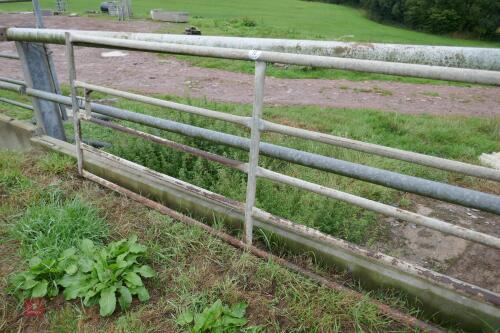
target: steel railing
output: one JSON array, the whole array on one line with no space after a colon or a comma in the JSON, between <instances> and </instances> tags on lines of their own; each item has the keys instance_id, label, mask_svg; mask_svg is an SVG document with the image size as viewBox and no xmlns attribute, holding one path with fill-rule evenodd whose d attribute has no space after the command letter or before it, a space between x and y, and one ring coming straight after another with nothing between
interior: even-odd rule
<instances>
[{"instance_id":1,"label":"steel railing","mask_svg":"<svg viewBox=\"0 0 500 333\"><path fill-rule=\"evenodd\" d=\"M321 60L320 65L330 66L330 62L316 56L281 54L269 52L265 55L259 51L247 51L212 48L207 51L200 47L188 47L176 45L172 48L161 43L133 41L96 37L67 33L66 40L72 95L72 104L74 116L75 134L79 172L83 175L83 153L80 124L82 120L105 126L220 163L247 173L248 177L245 210L244 237L247 244L252 244L253 224L257 178L262 178L290 185L345 202L379 213L437 230L441 232L499 249L500 245L499 238L391 206L268 170L258 166L262 143L260 137L261 132L270 131L325 143L434 167L496 181L500 181L500 171L484 167L469 164L356 141L290 127L262 120L262 114L266 63L278 59L282 62L294 64L308 64L317 66L316 60ZM255 87L252 117L238 116L126 92L78 81L76 77L76 66L74 56L74 45L101 46L163 52L169 52L234 59L245 59L255 62ZM249 163L233 160L173 142L169 140L117 124L113 124L96 119L91 114L93 108L90 96L94 91L148 104L172 109L245 126L250 129L251 137L245 140L245 146L249 151ZM116 109L111 113L107 112L101 113L108 116L165 129L169 126L161 126L162 119L138 114L131 118L129 113ZM500 197L483 193L489 206L481 208L500 214ZM81 106L77 93L77 88L83 88L85 113L80 114ZM459 189L467 192L464 197L471 194L470 190L455 187L455 191ZM191 136L206 138L201 136L191 132ZM230 142L219 138L219 142L226 143ZM437 183L445 187L450 185Z\"/></svg>"}]
</instances>

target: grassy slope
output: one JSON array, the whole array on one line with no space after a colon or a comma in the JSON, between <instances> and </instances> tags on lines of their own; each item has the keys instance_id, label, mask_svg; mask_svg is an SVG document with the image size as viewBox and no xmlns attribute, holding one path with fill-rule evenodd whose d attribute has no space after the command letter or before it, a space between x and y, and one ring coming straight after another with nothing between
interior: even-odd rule
<instances>
[{"instance_id":1,"label":"grassy slope","mask_svg":"<svg viewBox=\"0 0 500 333\"><path fill-rule=\"evenodd\" d=\"M405 331L379 314L368 298L358 301L346 295L323 288L270 262L265 262L233 248L217 239L208 236L200 229L186 226L147 209L140 205L100 188L95 184L76 178L74 162L55 153L22 155L0 150L0 254L0 331L46 332L183 332L175 323L175 318L186 309L199 311L219 298L229 304L245 300L249 305L248 316L251 323L265 326L267 332L350 332L355 331L394 332ZM105 223L109 226L112 239L119 239L138 233L141 242L146 244L150 250L148 260L159 274L147 284L153 298L145 304L135 302L127 313L118 312L110 318L99 318L97 307L86 309L78 302L65 302L59 298L48 302L48 314L42 318L30 319L21 317L14 299L6 294L7 277L14 272L25 268L26 260L35 253L23 253L24 244L14 231L21 225L39 224L29 210L46 209L49 194L72 201L76 200L85 207L83 211L99 215L99 223L93 217L83 214L79 219L80 228ZM65 221L55 219L49 231L61 233L60 244L80 238L84 235L77 231L69 238L63 229L68 227ZM51 206L58 214L69 216L72 211L71 207L56 204ZM95 237L102 238L102 234L98 228L93 231ZM85 237L92 236L92 229L87 228ZM395 305L404 305L394 298Z\"/></svg>"},{"instance_id":2,"label":"grassy slope","mask_svg":"<svg viewBox=\"0 0 500 333\"><path fill-rule=\"evenodd\" d=\"M296 34L318 39L341 39L368 42L414 43L419 44L478 46L500 46L499 43L457 39L421 33L377 23L365 18L360 10L343 6L295 0L257 0L253 1L201 0L171 0L167 2L159 0L133 1L135 15L148 18L150 9L158 8L188 11L192 17L198 17L227 20L236 17L248 17L260 24L271 28L270 32L279 31L286 37L291 34ZM75 0L68 0L69 11L83 12L87 10L97 10L101 0L80 1ZM30 4L2 4L1 10L5 11L22 9L29 10ZM55 1L49 0L41 0L43 8L53 8Z\"/></svg>"}]
</instances>

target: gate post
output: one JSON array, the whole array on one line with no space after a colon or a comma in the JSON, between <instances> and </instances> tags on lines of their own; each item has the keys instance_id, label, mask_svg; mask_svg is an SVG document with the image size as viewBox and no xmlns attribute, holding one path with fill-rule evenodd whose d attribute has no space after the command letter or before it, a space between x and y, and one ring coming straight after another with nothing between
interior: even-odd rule
<instances>
[{"instance_id":1,"label":"gate post","mask_svg":"<svg viewBox=\"0 0 500 333\"><path fill-rule=\"evenodd\" d=\"M50 61L45 48L43 44L27 42L16 42L16 46L22 65L26 85L30 88L56 93L58 88L54 86L50 65ZM33 98L33 105L37 120L38 126L42 128L46 134L60 140L66 141L59 105L53 102L37 98Z\"/></svg>"}]
</instances>

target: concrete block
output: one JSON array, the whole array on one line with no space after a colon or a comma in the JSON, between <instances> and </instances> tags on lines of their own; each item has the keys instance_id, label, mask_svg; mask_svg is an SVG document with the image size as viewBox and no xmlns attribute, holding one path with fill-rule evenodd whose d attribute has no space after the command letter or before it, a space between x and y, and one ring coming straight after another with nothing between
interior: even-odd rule
<instances>
[{"instance_id":1,"label":"concrete block","mask_svg":"<svg viewBox=\"0 0 500 333\"><path fill-rule=\"evenodd\" d=\"M30 150L32 146L30 139L37 133L37 129L34 125L11 118L0 114L0 149L4 149L22 151Z\"/></svg>"},{"instance_id":2,"label":"concrete block","mask_svg":"<svg viewBox=\"0 0 500 333\"><path fill-rule=\"evenodd\" d=\"M186 12L174 12L166 11L159 9L154 9L152 10L151 11L151 18L156 21L160 21L176 23L187 23L189 20L189 14Z\"/></svg>"}]
</instances>

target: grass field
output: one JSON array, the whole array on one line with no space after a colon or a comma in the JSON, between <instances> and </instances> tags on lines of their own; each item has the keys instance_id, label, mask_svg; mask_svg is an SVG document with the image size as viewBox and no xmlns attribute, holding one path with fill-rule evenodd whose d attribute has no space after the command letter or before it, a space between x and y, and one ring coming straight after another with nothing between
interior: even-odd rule
<instances>
[{"instance_id":1,"label":"grass field","mask_svg":"<svg viewBox=\"0 0 500 333\"><path fill-rule=\"evenodd\" d=\"M243 302L248 304L247 317L251 325L257 325L265 332L406 332L408 331L381 315L368 297L360 300L348 295L326 289L271 262L263 261L233 248L219 240L207 235L203 230L176 222L133 202L76 177L74 161L61 155L37 153L23 154L0 150L0 262L0 332L109 332L123 333L166 332L187 332L176 323L176 318L186 310L200 311L219 299L228 304ZM79 301L65 302L60 296L47 302L47 315L39 318L26 318L21 315L21 307L6 291L8 277L27 267L27 260L33 256L32 247L39 253L58 251L86 236L106 243L133 235L138 235L140 242L148 246L147 263L153 266L158 275L147 283L152 298L146 303L135 302L127 312L118 311L111 317L101 318L96 307L86 308ZM40 230L41 222L50 223L48 230L53 242L46 242L44 235L29 239L19 233L19 229ZM384 299L397 307L404 307L406 302L395 294L387 294ZM40 215L36 213L48 210L52 213ZM73 218L73 225L69 224L69 217ZM314 266L297 257L306 265ZM65 218L53 219L55 215Z\"/></svg>"},{"instance_id":2,"label":"grass field","mask_svg":"<svg viewBox=\"0 0 500 333\"><path fill-rule=\"evenodd\" d=\"M188 11L193 19L192 24L202 27L205 34L215 34L270 37L309 38L310 39L337 39L349 41L404 43L442 45L499 47L500 43L481 41L457 39L416 32L409 30L377 23L366 18L360 10L344 6L296 0L275 0L271 1L263 0L248 1L206 0L171 0L167 2L159 0L133 0L133 6L136 16L144 18L149 17L149 10L157 8L171 10ZM83 13L87 10L98 10L101 0L82 1L76 0L67 0L69 11ZM21 3L1 4L0 11L29 10L31 4ZM40 0L43 8L54 8L56 2L52 0ZM245 18L232 23L231 19Z\"/></svg>"}]
</instances>

